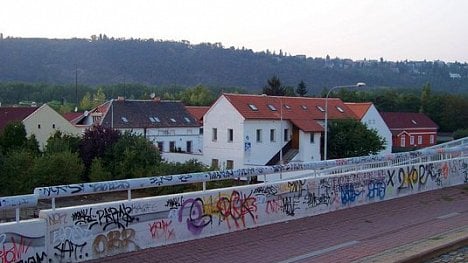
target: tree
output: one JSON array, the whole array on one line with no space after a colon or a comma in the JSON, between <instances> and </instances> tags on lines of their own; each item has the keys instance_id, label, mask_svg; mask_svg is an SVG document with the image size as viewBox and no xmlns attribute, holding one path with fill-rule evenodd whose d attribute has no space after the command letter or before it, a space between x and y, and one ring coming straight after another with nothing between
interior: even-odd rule
<instances>
[{"instance_id":1,"label":"tree","mask_svg":"<svg viewBox=\"0 0 468 263\"><path fill-rule=\"evenodd\" d=\"M112 179L135 178L149 176L155 174L156 170L162 159L156 146L142 136L132 134L128 132L120 136L120 137L116 143L112 145L106 153L104 159L104 163L112 175Z\"/></svg>"},{"instance_id":2,"label":"tree","mask_svg":"<svg viewBox=\"0 0 468 263\"><path fill-rule=\"evenodd\" d=\"M379 151L384 149L385 139L380 137L375 130L369 130L365 124L353 119L345 119L341 120L335 120L330 122L328 134L328 156L330 159L334 159L368 155L373 154L377 154Z\"/></svg>"},{"instance_id":3,"label":"tree","mask_svg":"<svg viewBox=\"0 0 468 263\"><path fill-rule=\"evenodd\" d=\"M263 88L262 92L267 95L274 96L283 96L287 93L286 92L284 88L281 84L281 82L279 78L275 75L271 77L273 78L267 80L267 85Z\"/></svg>"},{"instance_id":4,"label":"tree","mask_svg":"<svg viewBox=\"0 0 468 263\"><path fill-rule=\"evenodd\" d=\"M215 99L215 98L211 91L207 88L201 85L198 85L194 88L189 88L183 91L181 96L181 100L187 105L198 106L207 106L211 104Z\"/></svg>"},{"instance_id":5,"label":"tree","mask_svg":"<svg viewBox=\"0 0 468 263\"><path fill-rule=\"evenodd\" d=\"M431 97L431 85L428 83L427 83L423 86L420 99L420 107L419 112L424 113L428 110L429 105Z\"/></svg>"},{"instance_id":6,"label":"tree","mask_svg":"<svg viewBox=\"0 0 468 263\"><path fill-rule=\"evenodd\" d=\"M308 92L308 90L303 80L301 80L301 81L298 85L296 89L296 93L301 97L304 97Z\"/></svg>"},{"instance_id":7,"label":"tree","mask_svg":"<svg viewBox=\"0 0 468 263\"><path fill-rule=\"evenodd\" d=\"M84 167L77 153L65 152L56 153L46 154L37 159L33 168L32 169L32 173L34 176L34 186L46 186L78 183L80 182Z\"/></svg>"},{"instance_id":8,"label":"tree","mask_svg":"<svg viewBox=\"0 0 468 263\"><path fill-rule=\"evenodd\" d=\"M90 168L93 160L97 157L103 157L107 150L111 149L112 145L116 143L120 137L120 132L112 129L101 126L96 126L91 129L87 129L84 134L79 145L79 155L83 162L85 168L84 173L84 180L87 181L89 174Z\"/></svg>"},{"instance_id":9,"label":"tree","mask_svg":"<svg viewBox=\"0 0 468 263\"><path fill-rule=\"evenodd\" d=\"M458 129L460 130L456 130L453 134L453 138L456 139L454 140L466 137L468 137L468 129Z\"/></svg>"},{"instance_id":10,"label":"tree","mask_svg":"<svg viewBox=\"0 0 468 263\"><path fill-rule=\"evenodd\" d=\"M100 158L94 158L92 162L90 170L90 174L89 177L91 182L106 181L112 180L112 174L104 168L103 164Z\"/></svg>"},{"instance_id":11,"label":"tree","mask_svg":"<svg viewBox=\"0 0 468 263\"><path fill-rule=\"evenodd\" d=\"M31 171L36 162L36 156L28 150L20 149L12 149L8 154L1 157L0 164L0 180L2 183L2 187L0 187L0 196L24 194L31 193L34 187L34 175Z\"/></svg>"},{"instance_id":12,"label":"tree","mask_svg":"<svg viewBox=\"0 0 468 263\"><path fill-rule=\"evenodd\" d=\"M81 139L78 137L72 135L64 134L63 135L61 131L56 131L56 133L50 137L47 141L47 144L45 148L45 153L55 153L67 151L72 152L78 152L79 145Z\"/></svg>"},{"instance_id":13,"label":"tree","mask_svg":"<svg viewBox=\"0 0 468 263\"><path fill-rule=\"evenodd\" d=\"M21 148L27 143L26 132L24 125L22 122L12 122L8 124L7 124L3 130L0 135L0 144L5 152L7 152L13 149L17 149Z\"/></svg>"}]
</instances>

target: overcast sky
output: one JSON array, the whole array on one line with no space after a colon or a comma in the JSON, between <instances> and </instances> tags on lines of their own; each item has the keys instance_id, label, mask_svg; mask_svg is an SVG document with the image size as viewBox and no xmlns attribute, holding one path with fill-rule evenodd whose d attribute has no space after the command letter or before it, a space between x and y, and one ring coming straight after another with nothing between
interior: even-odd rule
<instances>
[{"instance_id":1,"label":"overcast sky","mask_svg":"<svg viewBox=\"0 0 468 263\"><path fill-rule=\"evenodd\" d=\"M89 38L94 34L103 33L110 37L141 38L150 38L166 40L187 40L194 44L202 42L220 42L226 47L244 47L259 51L268 49L277 53L280 49L293 55L302 54L312 57L324 57L328 54L332 57L359 59L377 59L382 57L386 60L436 60L468 62L468 0L272 0L122 0L0 0L0 31L4 36L62 38Z\"/></svg>"}]
</instances>

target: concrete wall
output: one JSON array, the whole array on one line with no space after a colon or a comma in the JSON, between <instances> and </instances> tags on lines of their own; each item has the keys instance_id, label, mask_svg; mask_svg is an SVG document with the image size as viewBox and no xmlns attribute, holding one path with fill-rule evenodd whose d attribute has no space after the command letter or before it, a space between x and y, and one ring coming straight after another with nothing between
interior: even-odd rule
<instances>
[{"instance_id":1,"label":"concrete wall","mask_svg":"<svg viewBox=\"0 0 468 263\"><path fill-rule=\"evenodd\" d=\"M377 154L388 154L392 152L393 141L392 138L392 134L390 130L381 116L373 104L372 104L362 119L361 122L367 125L368 128L377 130L379 136L383 137L384 138L386 142L385 149L384 149Z\"/></svg>"},{"instance_id":2,"label":"concrete wall","mask_svg":"<svg viewBox=\"0 0 468 263\"><path fill-rule=\"evenodd\" d=\"M317 133L304 132L301 130L299 130L299 152L293 160L294 161L306 162L317 161L321 160L320 144L321 134ZM314 136L313 142L311 142L311 136Z\"/></svg>"},{"instance_id":3,"label":"concrete wall","mask_svg":"<svg viewBox=\"0 0 468 263\"><path fill-rule=\"evenodd\" d=\"M468 157L444 161L407 165L390 168L317 178L312 177L308 178L261 185L250 185L229 189L219 189L207 191L137 199L130 201L121 201L40 211L40 220L26 221L19 223L2 224L0 229L0 263L21 261L31 262L77 262L184 241L280 222L375 202L468 182ZM26 261L37 256L43 261Z\"/></svg>"}]
</instances>

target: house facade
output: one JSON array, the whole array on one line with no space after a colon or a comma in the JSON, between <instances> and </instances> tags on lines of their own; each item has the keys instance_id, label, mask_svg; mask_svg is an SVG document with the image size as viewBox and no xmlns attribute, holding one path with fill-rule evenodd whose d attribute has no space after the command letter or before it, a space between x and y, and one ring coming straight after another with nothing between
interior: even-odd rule
<instances>
[{"instance_id":1,"label":"house facade","mask_svg":"<svg viewBox=\"0 0 468 263\"><path fill-rule=\"evenodd\" d=\"M370 129L376 130L379 136L385 139L385 148L378 154L387 154L392 152L393 141L392 137L392 133L380 114L375 107L370 101L365 103L345 103L356 115L358 119Z\"/></svg>"},{"instance_id":2,"label":"house facade","mask_svg":"<svg viewBox=\"0 0 468 263\"><path fill-rule=\"evenodd\" d=\"M19 121L23 123L28 137L34 134L39 144L39 149L44 151L48 138L60 130L62 133L76 136L80 134L80 130L75 127L71 123L49 106L44 104L39 107L0 107L0 123L2 123L0 130L10 122Z\"/></svg>"},{"instance_id":3,"label":"house facade","mask_svg":"<svg viewBox=\"0 0 468 263\"><path fill-rule=\"evenodd\" d=\"M298 162L319 161L322 157L322 146L321 139L323 131L325 100L321 98L283 97L259 95L233 94L222 94L203 117L204 135L203 133L204 162L222 169L234 169L252 166L277 164L281 161L286 162L293 161ZM356 118L355 114L339 99L329 99L328 116L330 120L344 118Z\"/></svg>"},{"instance_id":4,"label":"house facade","mask_svg":"<svg viewBox=\"0 0 468 263\"><path fill-rule=\"evenodd\" d=\"M181 102L177 101L166 101L157 99L149 100L130 100L122 98L118 98L104 103L89 112L85 112L81 118L75 119L74 124L84 131L85 129L90 128L94 125L99 125L143 136L157 146L162 153L168 152L175 153L202 154L203 146L201 125L196 118L189 113Z\"/></svg>"},{"instance_id":5,"label":"house facade","mask_svg":"<svg viewBox=\"0 0 468 263\"><path fill-rule=\"evenodd\" d=\"M438 125L423 113L399 112L382 112L381 114L385 122L389 128L392 134L393 151L399 151L410 150L432 146L436 144Z\"/></svg>"}]
</instances>

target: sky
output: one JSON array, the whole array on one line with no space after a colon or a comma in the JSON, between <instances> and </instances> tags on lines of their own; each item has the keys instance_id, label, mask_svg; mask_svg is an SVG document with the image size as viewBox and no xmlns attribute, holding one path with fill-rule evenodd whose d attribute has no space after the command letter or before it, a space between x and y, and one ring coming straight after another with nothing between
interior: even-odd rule
<instances>
[{"instance_id":1,"label":"sky","mask_svg":"<svg viewBox=\"0 0 468 263\"><path fill-rule=\"evenodd\" d=\"M330 57L349 58L354 60L382 58L387 61L407 60L442 60L448 62L468 62L468 0L238 0L234 1L222 0L0 0L0 32L5 37L88 38L92 35L105 34L109 37L173 40L187 40L194 44L205 42L215 43L220 42L226 47L247 48L256 51L267 50L311 57Z\"/></svg>"}]
</instances>

